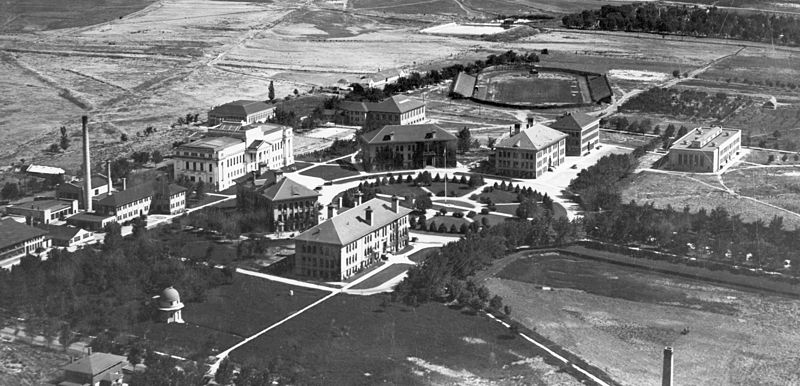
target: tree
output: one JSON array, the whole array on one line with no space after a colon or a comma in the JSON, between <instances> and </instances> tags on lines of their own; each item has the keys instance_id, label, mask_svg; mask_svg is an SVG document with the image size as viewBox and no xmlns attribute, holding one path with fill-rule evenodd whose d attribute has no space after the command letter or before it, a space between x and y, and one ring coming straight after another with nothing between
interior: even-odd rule
<instances>
[{"instance_id":1,"label":"tree","mask_svg":"<svg viewBox=\"0 0 800 386\"><path fill-rule=\"evenodd\" d=\"M673 70L672 75L676 78L680 78L681 73L680 70Z\"/></svg>"},{"instance_id":2,"label":"tree","mask_svg":"<svg viewBox=\"0 0 800 386\"><path fill-rule=\"evenodd\" d=\"M55 143L52 143L48 149L49 152L54 153L58 153L60 148L59 144Z\"/></svg>"},{"instance_id":3,"label":"tree","mask_svg":"<svg viewBox=\"0 0 800 386\"><path fill-rule=\"evenodd\" d=\"M103 249L109 251L117 249L122 244L123 240L121 232L121 225L115 222L113 222L108 224L104 227L105 237L103 241Z\"/></svg>"},{"instance_id":4,"label":"tree","mask_svg":"<svg viewBox=\"0 0 800 386\"><path fill-rule=\"evenodd\" d=\"M203 181L199 181L194 187L195 193L196 198L200 199L205 197L206 195L206 186L204 182Z\"/></svg>"},{"instance_id":5,"label":"tree","mask_svg":"<svg viewBox=\"0 0 800 386\"><path fill-rule=\"evenodd\" d=\"M20 193L19 186L15 183L10 182L6 182L1 191L0 192L0 196L5 200L13 200L19 197Z\"/></svg>"},{"instance_id":6,"label":"tree","mask_svg":"<svg viewBox=\"0 0 800 386\"><path fill-rule=\"evenodd\" d=\"M294 89L293 92L294 95L297 96L299 95L299 93L298 89Z\"/></svg>"},{"instance_id":7,"label":"tree","mask_svg":"<svg viewBox=\"0 0 800 386\"><path fill-rule=\"evenodd\" d=\"M431 199L428 195L424 193L421 193L416 196L414 204L415 209L420 210L424 210L432 208L432 203Z\"/></svg>"},{"instance_id":8,"label":"tree","mask_svg":"<svg viewBox=\"0 0 800 386\"><path fill-rule=\"evenodd\" d=\"M157 164L163 161L163 157L160 151L158 150L154 150L151 155L151 158L152 162Z\"/></svg>"},{"instance_id":9,"label":"tree","mask_svg":"<svg viewBox=\"0 0 800 386\"><path fill-rule=\"evenodd\" d=\"M275 93L273 81L270 81L268 88L268 97L270 101L273 101L275 98Z\"/></svg>"},{"instance_id":10,"label":"tree","mask_svg":"<svg viewBox=\"0 0 800 386\"><path fill-rule=\"evenodd\" d=\"M458 140L457 145L460 152L465 152L469 150L472 144L471 134L468 128L464 127L457 135Z\"/></svg>"},{"instance_id":11,"label":"tree","mask_svg":"<svg viewBox=\"0 0 800 386\"><path fill-rule=\"evenodd\" d=\"M491 149L494 149L497 139L498 138L492 137L488 137L487 140L487 147Z\"/></svg>"},{"instance_id":12,"label":"tree","mask_svg":"<svg viewBox=\"0 0 800 386\"><path fill-rule=\"evenodd\" d=\"M120 139L123 143L124 142L128 141L128 135L126 133L122 133L120 137Z\"/></svg>"},{"instance_id":13,"label":"tree","mask_svg":"<svg viewBox=\"0 0 800 386\"><path fill-rule=\"evenodd\" d=\"M503 298L498 295L494 295L489 302L489 307L493 309L493 310L500 311L503 307Z\"/></svg>"},{"instance_id":14,"label":"tree","mask_svg":"<svg viewBox=\"0 0 800 386\"><path fill-rule=\"evenodd\" d=\"M679 138L680 138L687 134L689 129L682 125L679 129L676 137Z\"/></svg>"},{"instance_id":15,"label":"tree","mask_svg":"<svg viewBox=\"0 0 800 386\"><path fill-rule=\"evenodd\" d=\"M70 143L70 141L68 137L64 136L62 136L60 140L60 141L59 145L61 149L65 150L69 147Z\"/></svg>"}]
</instances>

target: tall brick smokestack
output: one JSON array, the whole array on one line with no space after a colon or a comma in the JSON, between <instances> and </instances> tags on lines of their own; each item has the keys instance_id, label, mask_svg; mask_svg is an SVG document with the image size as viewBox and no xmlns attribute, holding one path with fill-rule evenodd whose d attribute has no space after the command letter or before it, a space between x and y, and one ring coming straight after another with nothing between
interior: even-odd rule
<instances>
[{"instance_id":1,"label":"tall brick smokestack","mask_svg":"<svg viewBox=\"0 0 800 386\"><path fill-rule=\"evenodd\" d=\"M106 161L106 167L108 191L108 196L112 195L112 189L113 183L112 185L111 166L111 161L110 159Z\"/></svg>"},{"instance_id":2,"label":"tall brick smokestack","mask_svg":"<svg viewBox=\"0 0 800 386\"><path fill-rule=\"evenodd\" d=\"M673 347L665 347L663 353L663 359L662 382L662 386L673 386Z\"/></svg>"},{"instance_id":3,"label":"tall brick smokestack","mask_svg":"<svg viewBox=\"0 0 800 386\"><path fill-rule=\"evenodd\" d=\"M90 154L88 123L88 116L84 115L82 118L83 150L84 176L84 190L85 208L87 212L92 212L92 194L91 177Z\"/></svg>"}]
</instances>

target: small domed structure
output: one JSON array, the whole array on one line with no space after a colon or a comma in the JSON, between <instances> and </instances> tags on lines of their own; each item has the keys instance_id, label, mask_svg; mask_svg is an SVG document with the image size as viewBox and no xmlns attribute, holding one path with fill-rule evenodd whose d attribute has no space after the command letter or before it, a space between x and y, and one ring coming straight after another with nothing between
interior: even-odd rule
<instances>
[{"instance_id":1,"label":"small domed structure","mask_svg":"<svg viewBox=\"0 0 800 386\"><path fill-rule=\"evenodd\" d=\"M161 315L161 319L167 323L184 323L181 312L184 305L180 300L180 296L177 290L170 286L162 291L161 295L158 296L159 306L159 310Z\"/></svg>"}]
</instances>

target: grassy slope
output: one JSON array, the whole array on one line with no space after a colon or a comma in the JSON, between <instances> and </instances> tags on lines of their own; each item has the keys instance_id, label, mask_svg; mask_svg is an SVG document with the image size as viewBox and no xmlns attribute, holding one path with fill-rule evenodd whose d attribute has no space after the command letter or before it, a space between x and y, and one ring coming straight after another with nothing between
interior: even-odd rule
<instances>
[{"instance_id":1,"label":"grassy slope","mask_svg":"<svg viewBox=\"0 0 800 386\"><path fill-rule=\"evenodd\" d=\"M83 27L114 20L147 7L153 0L72 0L68 1L48 0L9 0L0 6L0 14L4 14L6 20L13 19L11 22L0 27L0 31L7 32L13 32L27 30L43 30L74 27Z\"/></svg>"}]
</instances>

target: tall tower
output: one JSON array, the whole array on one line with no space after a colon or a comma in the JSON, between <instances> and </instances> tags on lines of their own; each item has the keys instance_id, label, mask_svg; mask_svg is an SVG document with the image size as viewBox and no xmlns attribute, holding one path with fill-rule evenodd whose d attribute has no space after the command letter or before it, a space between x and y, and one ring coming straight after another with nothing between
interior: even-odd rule
<instances>
[{"instance_id":1,"label":"tall tower","mask_svg":"<svg viewBox=\"0 0 800 386\"><path fill-rule=\"evenodd\" d=\"M83 151L84 181L84 191L85 207L87 212L92 212L92 191L91 176L90 153L88 122L88 116L84 115L82 118Z\"/></svg>"},{"instance_id":2,"label":"tall tower","mask_svg":"<svg viewBox=\"0 0 800 386\"><path fill-rule=\"evenodd\" d=\"M663 353L663 359L662 382L662 386L673 386L673 347L665 347Z\"/></svg>"}]
</instances>

